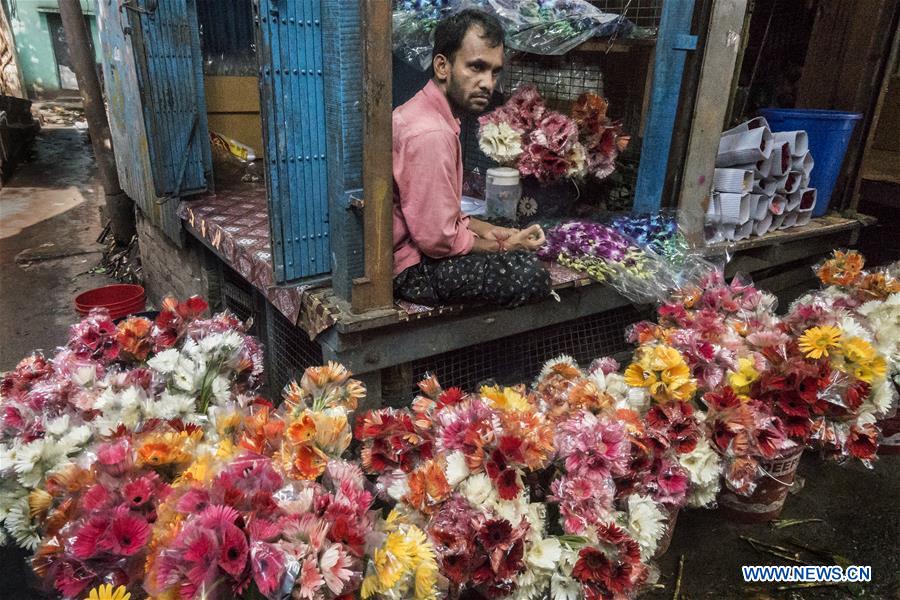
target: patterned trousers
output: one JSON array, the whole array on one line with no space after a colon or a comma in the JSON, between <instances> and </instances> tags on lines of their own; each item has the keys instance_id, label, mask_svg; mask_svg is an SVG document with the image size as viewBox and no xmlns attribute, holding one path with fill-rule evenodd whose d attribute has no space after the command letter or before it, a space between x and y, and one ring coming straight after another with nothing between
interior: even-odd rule
<instances>
[{"instance_id":1,"label":"patterned trousers","mask_svg":"<svg viewBox=\"0 0 900 600\"><path fill-rule=\"evenodd\" d=\"M420 263L403 271L393 279L395 296L408 301L428 306L468 303L494 304L512 308L548 297L551 292L550 276L533 252L521 251L498 254L490 253L477 253L441 259L423 257Z\"/></svg>"}]
</instances>

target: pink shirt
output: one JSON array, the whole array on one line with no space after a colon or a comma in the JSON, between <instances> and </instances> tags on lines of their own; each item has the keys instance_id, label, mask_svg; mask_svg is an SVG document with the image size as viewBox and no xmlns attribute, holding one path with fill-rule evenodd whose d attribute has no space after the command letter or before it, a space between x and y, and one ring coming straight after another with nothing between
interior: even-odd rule
<instances>
[{"instance_id":1,"label":"pink shirt","mask_svg":"<svg viewBox=\"0 0 900 600\"><path fill-rule=\"evenodd\" d=\"M394 276L419 263L423 254L433 258L440 258L470 253L474 243L474 235L468 228L469 218L461 213L460 204L462 189L462 164L459 121L454 117L445 95L432 80L411 99L395 109L392 116L394 197L393 212L393 238Z\"/></svg>"}]
</instances>

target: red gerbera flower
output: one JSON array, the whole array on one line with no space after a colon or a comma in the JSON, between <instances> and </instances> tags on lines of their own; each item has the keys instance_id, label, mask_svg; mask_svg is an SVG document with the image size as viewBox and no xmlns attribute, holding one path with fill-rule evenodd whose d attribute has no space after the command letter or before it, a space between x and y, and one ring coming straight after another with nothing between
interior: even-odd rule
<instances>
[{"instance_id":1,"label":"red gerbera flower","mask_svg":"<svg viewBox=\"0 0 900 600\"><path fill-rule=\"evenodd\" d=\"M505 500L512 500L517 497L521 489L519 483L517 473L514 469L506 468L495 481L499 496Z\"/></svg>"},{"instance_id":2,"label":"red gerbera flower","mask_svg":"<svg viewBox=\"0 0 900 600\"><path fill-rule=\"evenodd\" d=\"M481 545L489 552L493 549L509 545L512 539L513 530L511 524L504 519L492 519L486 521L479 529L477 533L477 538Z\"/></svg>"},{"instance_id":3,"label":"red gerbera flower","mask_svg":"<svg viewBox=\"0 0 900 600\"><path fill-rule=\"evenodd\" d=\"M850 430L847 442L847 448L851 455L862 460L870 460L874 458L878 447L878 430L876 426L871 424L867 424L861 426L853 425Z\"/></svg>"},{"instance_id":4,"label":"red gerbera flower","mask_svg":"<svg viewBox=\"0 0 900 600\"><path fill-rule=\"evenodd\" d=\"M73 552L76 557L80 559L86 559L94 557L101 549L100 542L101 538L106 532L109 527L109 519L101 516L93 516L76 532L73 548Z\"/></svg>"},{"instance_id":5,"label":"red gerbera flower","mask_svg":"<svg viewBox=\"0 0 900 600\"><path fill-rule=\"evenodd\" d=\"M608 578L611 568L610 561L602 551L597 548L588 546L581 549L579 553L579 557L574 566L572 572L573 578L582 583L604 583Z\"/></svg>"},{"instance_id":6,"label":"red gerbera flower","mask_svg":"<svg viewBox=\"0 0 900 600\"><path fill-rule=\"evenodd\" d=\"M438 408L442 408L455 405L461 402L465 397L465 396L461 389L457 387L452 387L441 392L438 398Z\"/></svg>"}]
</instances>

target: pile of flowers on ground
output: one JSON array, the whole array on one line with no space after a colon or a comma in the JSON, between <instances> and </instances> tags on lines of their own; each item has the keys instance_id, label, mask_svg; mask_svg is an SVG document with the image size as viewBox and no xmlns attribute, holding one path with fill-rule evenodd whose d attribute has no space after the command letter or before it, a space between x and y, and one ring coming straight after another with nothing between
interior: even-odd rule
<instances>
[{"instance_id":1,"label":"pile of flowers on ground","mask_svg":"<svg viewBox=\"0 0 900 600\"><path fill-rule=\"evenodd\" d=\"M549 109L534 85L523 85L516 90L504 105L479 119L479 145L485 155L503 165L513 166L526 176L533 176L541 182L549 182L564 178L582 178L589 175L602 180L615 171L615 159L627 146L630 137L624 135L620 123L611 121L607 115L607 101L597 94L583 93L573 105L570 116Z\"/></svg>"}]
</instances>

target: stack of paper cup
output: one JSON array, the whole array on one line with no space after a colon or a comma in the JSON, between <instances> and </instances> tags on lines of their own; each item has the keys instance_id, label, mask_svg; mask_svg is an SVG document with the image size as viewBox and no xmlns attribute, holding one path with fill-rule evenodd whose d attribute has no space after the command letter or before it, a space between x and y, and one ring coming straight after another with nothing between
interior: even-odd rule
<instances>
[{"instance_id":1,"label":"stack of paper cup","mask_svg":"<svg viewBox=\"0 0 900 600\"><path fill-rule=\"evenodd\" d=\"M756 117L722 133L717 153L712 198L706 216L708 241L737 240L754 235L763 235L770 231L809 224L815 203L817 190L809 187L810 175L814 162L809 149L807 132L803 131L772 132L763 117Z\"/></svg>"}]
</instances>

